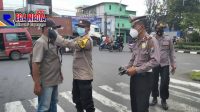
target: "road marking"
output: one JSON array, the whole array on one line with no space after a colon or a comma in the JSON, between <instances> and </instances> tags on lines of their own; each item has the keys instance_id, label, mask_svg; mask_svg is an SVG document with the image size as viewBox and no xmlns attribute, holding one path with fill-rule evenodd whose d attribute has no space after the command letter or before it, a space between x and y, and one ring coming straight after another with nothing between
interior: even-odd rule
<instances>
[{"instance_id":1,"label":"road marking","mask_svg":"<svg viewBox=\"0 0 200 112\"><path fill-rule=\"evenodd\" d=\"M117 103L102 95L94 91L93 92L93 97L100 102L105 105L114 109L118 112L132 112L129 110L127 110L129 109L125 106L121 104Z\"/></svg>"},{"instance_id":2,"label":"road marking","mask_svg":"<svg viewBox=\"0 0 200 112\"><path fill-rule=\"evenodd\" d=\"M197 54L197 52L190 52L190 54Z\"/></svg>"},{"instance_id":3,"label":"road marking","mask_svg":"<svg viewBox=\"0 0 200 112\"><path fill-rule=\"evenodd\" d=\"M38 105L38 98L33 98L35 99L29 100L29 101L34 108L37 109ZM57 111L60 112L65 112L60 105L57 104Z\"/></svg>"},{"instance_id":4,"label":"road marking","mask_svg":"<svg viewBox=\"0 0 200 112\"><path fill-rule=\"evenodd\" d=\"M179 92L174 91L170 89L169 88L170 94L171 94L178 97L192 101L199 103L200 103L200 98L193 96L189 95ZM125 83L121 82L119 83L116 84L116 85L122 88L129 87L129 85ZM174 86L172 87L176 87L178 89L184 90L184 91L191 92L195 94L196 92L190 90L188 91L186 88Z\"/></svg>"},{"instance_id":5,"label":"road marking","mask_svg":"<svg viewBox=\"0 0 200 112\"><path fill-rule=\"evenodd\" d=\"M200 72L200 70L191 70L195 72Z\"/></svg>"},{"instance_id":6,"label":"road marking","mask_svg":"<svg viewBox=\"0 0 200 112\"><path fill-rule=\"evenodd\" d=\"M178 53L184 53L184 51L178 51Z\"/></svg>"},{"instance_id":7,"label":"road marking","mask_svg":"<svg viewBox=\"0 0 200 112\"><path fill-rule=\"evenodd\" d=\"M168 111L172 112L170 111L177 112L198 112L200 111L196 108L187 104L183 103L176 102L175 100L169 99L168 98L167 102L169 106L169 110ZM150 112L167 112L165 111L161 108L159 104L155 106L150 106ZM152 97L150 97L150 101L152 101ZM161 102L159 98L158 101L159 102Z\"/></svg>"},{"instance_id":8,"label":"road marking","mask_svg":"<svg viewBox=\"0 0 200 112\"><path fill-rule=\"evenodd\" d=\"M179 92L169 89L170 93L171 94L177 97L185 99L199 103L200 103L200 98L193 96L189 95Z\"/></svg>"},{"instance_id":9,"label":"road marking","mask_svg":"<svg viewBox=\"0 0 200 112\"><path fill-rule=\"evenodd\" d=\"M183 85L188 86L196 87L196 88L200 89L200 84L192 82L184 81L179 80L171 78L170 77L170 82Z\"/></svg>"},{"instance_id":10,"label":"road marking","mask_svg":"<svg viewBox=\"0 0 200 112\"><path fill-rule=\"evenodd\" d=\"M168 109L171 110L181 111L188 112L197 112L198 109L190 106L190 105L185 104L174 101L175 100L168 99L167 101L169 105L170 108ZM102 85L104 86L99 86L99 87L109 93L114 94L124 99L129 100L130 100L130 96L131 95L120 93L122 92L118 92L114 91L114 89L106 85ZM155 112L155 111L158 112L166 112L164 111L163 110L163 109L157 106L153 106L155 107L150 107L150 111ZM122 87L127 87L128 85L124 83L118 83L119 86L120 84L124 86ZM152 99L151 97L151 99L150 102ZM128 95L129 97L127 97Z\"/></svg>"},{"instance_id":11,"label":"road marking","mask_svg":"<svg viewBox=\"0 0 200 112\"><path fill-rule=\"evenodd\" d=\"M118 92L114 91L114 89L106 85L102 85L104 86L100 86L98 87L106 91L115 95L123 98L127 100L130 100L130 95L125 95L121 92Z\"/></svg>"},{"instance_id":12,"label":"road marking","mask_svg":"<svg viewBox=\"0 0 200 112\"><path fill-rule=\"evenodd\" d=\"M23 106L21 102L19 101L14 101L16 102L6 103L5 106L5 112L26 112L26 111Z\"/></svg>"},{"instance_id":13,"label":"road marking","mask_svg":"<svg viewBox=\"0 0 200 112\"><path fill-rule=\"evenodd\" d=\"M200 91L193 91L190 89L178 86L175 86L170 84L169 87L174 88L185 91L191 93L198 95L200 95Z\"/></svg>"},{"instance_id":14,"label":"road marking","mask_svg":"<svg viewBox=\"0 0 200 112\"><path fill-rule=\"evenodd\" d=\"M129 88L129 85L123 82L119 82L121 83L117 83L115 84L121 88Z\"/></svg>"},{"instance_id":15,"label":"road marking","mask_svg":"<svg viewBox=\"0 0 200 112\"><path fill-rule=\"evenodd\" d=\"M66 99L71 103L74 105L75 105L72 100L72 96L70 91L66 91L68 92L63 92L59 94L60 96ZM102 111L98 109L95 107L95 111L98 112L102 112Z\"/></svg>"}]
</instances>

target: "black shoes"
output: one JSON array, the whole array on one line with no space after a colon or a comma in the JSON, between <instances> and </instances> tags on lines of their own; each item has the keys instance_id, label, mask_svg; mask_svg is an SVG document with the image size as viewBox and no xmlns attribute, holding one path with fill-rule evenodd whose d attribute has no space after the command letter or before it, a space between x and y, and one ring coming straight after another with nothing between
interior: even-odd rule
<instances>
[{"instance_id":1,"label":"black shoes","mask_svg":"<svg viewBox=\"0 0 200 112\"><path fill-rule=\"evenodd\" d=\"M163 109L166 110L168 110L168 105L166 101L167 100L161 100L161 104Z\"/></svg>"},{"instance_id":2,"label":"black shoes","mask_svg":"<svg viewBox=\"0 0 200 112\"><path fill-rule=\"evenodd\" d=\"M164 110L168 110L168 105L166 101L167 100L163 100L162 98L161 103L161 105ZM157 103L158 102L157 97L154 97L151 103L150 102L150 106L155 106Z\"/></svg>"},{"instance_id":3,"label":"black shoes","mask_svg":"<svg viewBox=\"0 0 200 112\"><path fill-rule=\"evenodd\" d=\"M150 102L150 106L155 106L157 103L157 97L154 97L151 103Z\"/></svg>"}]
</instances>

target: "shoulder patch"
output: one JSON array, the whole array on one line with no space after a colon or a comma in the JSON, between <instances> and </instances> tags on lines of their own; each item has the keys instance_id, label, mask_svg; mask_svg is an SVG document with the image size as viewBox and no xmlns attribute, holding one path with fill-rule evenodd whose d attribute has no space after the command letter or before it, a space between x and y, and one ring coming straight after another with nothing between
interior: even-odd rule
<instances>
[{"instance_id":1,"label":"shoulder patch","mask_svg":"<svg viewBox=\"0 0 200 112\"><path fill-rule=\"evenodd\" d=\"M78 39L77 42L77 43L80 47L81 48L85 48L89 39L90 38L80 38L82 39Z\"/></svg>"}]
</instances>

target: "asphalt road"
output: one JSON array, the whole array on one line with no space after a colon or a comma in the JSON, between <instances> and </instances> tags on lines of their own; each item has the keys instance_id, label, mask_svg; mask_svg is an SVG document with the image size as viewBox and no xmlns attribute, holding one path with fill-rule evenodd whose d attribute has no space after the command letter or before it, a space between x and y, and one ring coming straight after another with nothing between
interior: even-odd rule
<instances>
[{"instance_id":1,"label":"asphalt road","mask_svg":"<svg viewBox=\"0 0 200 112\"><path fill-rule=\"evenodd\" d=\"M94 73L93 90L93 94L95 105L97 112L130 112L129 84L130 77L126 76L118 76L117 70L119 66L127 64L132 54L126 48L124 52L118 52L98 51L98 47L95 47L93 53ZM27 63L27 59L26 57L21 60L15 61L5 59L0 61L0 112L35 112L37 103L36 102L36 97L33 93L33 83L32 79L29 75L29 68ZM176 53L177 64L178 68L174 76L171 76L170 91L169 108L168 112L200 112L200 82L195 82L190 79L188 74L193 70L200 70L200 55L184 54L180 53ZM72 55L63 55L63 64L64 82L60 85L59 90L59 101L58 112L76 112L73 104L71 101L72 75ZM150 107L150 112L162 112L160 102L154 107Z\"/></svg>"}]
</instances>

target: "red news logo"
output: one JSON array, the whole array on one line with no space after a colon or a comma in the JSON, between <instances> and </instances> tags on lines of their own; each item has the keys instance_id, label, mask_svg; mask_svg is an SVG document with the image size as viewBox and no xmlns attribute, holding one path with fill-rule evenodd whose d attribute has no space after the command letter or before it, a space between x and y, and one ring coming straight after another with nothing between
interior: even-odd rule
<instances>
[{"instance_id":1,"label":"red news logo","mask_svg":"<svg viewBox=\"0 0 200 112\"><path fill-rule=\"evenodd\" d=\"M23 13L16 13L15 16L15 22L42 22L42 23L46 22L46 18L45 11L43 10L38 10L34 13L27 13L29 14Z\"/></svg>"},{"instance_id":2,"label":"red news logo","mask_svg":"<svg viewBox=\"0 0 200 112\"><path fill-rule=\"evenodd\" d=\"M30 25L32 23L45 23L46 22L46 18L45 11L43 10L38 10L34 13L16 13L15 16L15 23L26 23Z\"/></svg>"}]
</instances>

